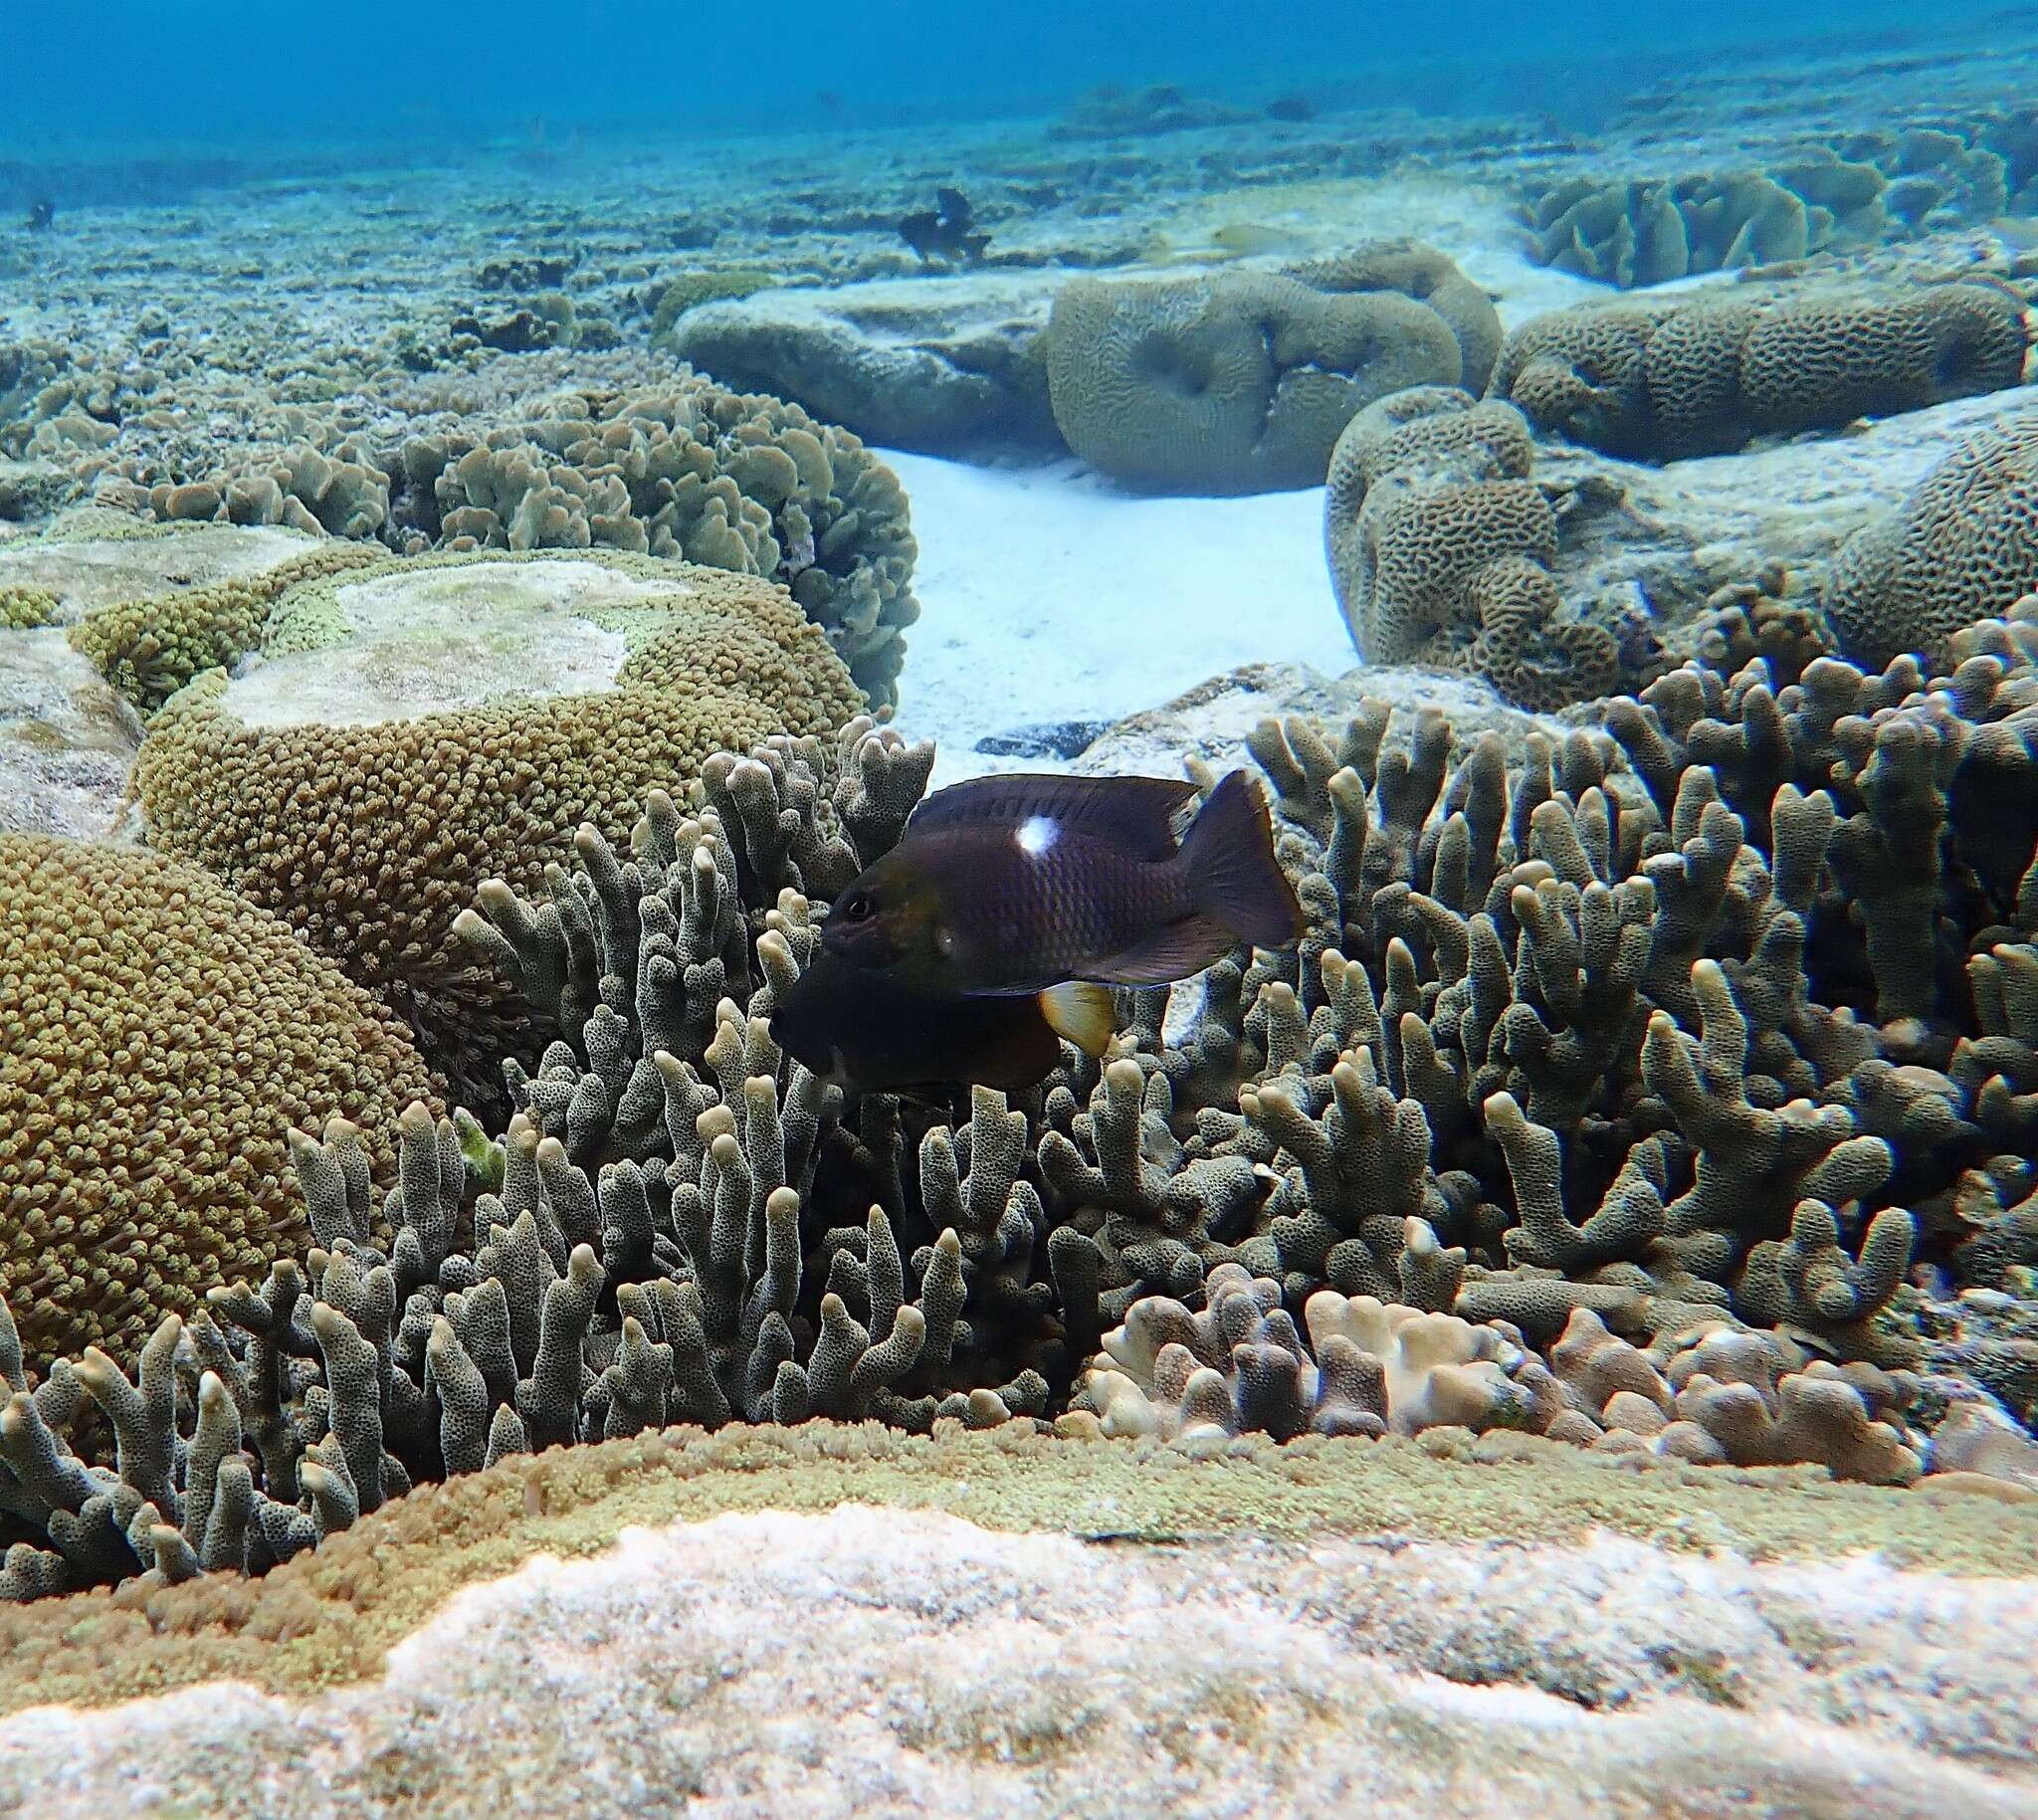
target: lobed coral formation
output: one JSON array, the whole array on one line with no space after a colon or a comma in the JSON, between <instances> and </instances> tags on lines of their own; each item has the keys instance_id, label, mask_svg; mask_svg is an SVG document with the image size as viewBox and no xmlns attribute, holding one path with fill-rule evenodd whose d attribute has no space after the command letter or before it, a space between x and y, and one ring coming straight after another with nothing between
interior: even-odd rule
<instances>
[{"instance_id":1,"label":"lobed coral formation","mask_svg":"<svg viewBox=\"0 0 2038 1820\"><path fill-rule=\"evenodd\" d=\"M491 874L534 891L554 853L582 819L620 834L649 787L692 777L714 748L782 730L823 731L843 723L861 705L857 690L819 632L776 585L719 570L623 555L469 553L351 564L286 589L269 609L263 663L235 678L214 670L169 700L154 718L135 765L134 786L159 849L203 864L290 924L402 1014L465 1094L489 1096L498 1055L522 1047L514 1010L446 940L455 917Z\"/></svg>"},{"instance_id":2,"label":"lobed coral formation","mask_svg":"<svg viewBox=\"0 0 2038 1820\"><path fill-rule=\"evenodd\" d=\"M1495 369L1489 394L1516 403L1535 426L1618 456L1657 461L1735 450L1755 436L1839 427L1860 416L1889 414L2020 384L2032 336L2029 312L2015 293L1976 284L1945 284L1880 291L1703 296L1674 303L1621 304L1564 310L1531 319L1510 334Z\"/></svg>"},{"instance_id":3,"label":"lobed coral formation","mask_svg":"<svg viewBox=\"0 0 2038 1820\"><path fill-rule=\"evenodd\" d=\"M148 506L161 518L284 524L333 538L371 539L413 555L429 549L609 550L679 559L778 581L825 631L874 707L894 702L905 651L903 633L918 616L911 585L917 553L902 486L857 438L772 397L733 393L684 370L677 382L659 388L558 392L490 422L417 426L387 445L350 433L323 450L301 445L245 473L152 490ZM130 643L162 640L137 607L107 636ZM223 608L217 646L248 617Z\"/></svg>"},{"instance_id":4,"label":"lobed coral formation","mask_svg":"<svg viewBox=\"0 0 2038 1820\"><path fill-rule=\"evenodd\" d=\"M1471 299L1485 300L1440 255L1413 242L1392 244L1287 275L1241 271L1140 281L1071 280L1058 294L1041 343L1055 419L1071 450L1117 482L1151 491L1227 494L1319 485L1339 432L1360 408L1389 393L1419 384L1455 384L1488 353L1488 329Z\"/></svg>"},{"instance_id":5,"label":"lobed coral formation","mask_svg":"<svg viewBox=\"0 0 2038 1820\"><path fill-rule=\"evenodd\" d=\"M1955 634L1978 620L2005 615L2019 598L2038 589L2038 413L2025 413L1983 428L1946 453L1894 513L1858 531L1841 547L1821 603L1846 655L1870 664L1886 664L1905 651L1918 651L1937 662Z\"/></svg>"},{"instance_id":6,"label":"lobed coral formation","mask_svg":"<svg viewBox=\"0 0 2038 1820\"><path fill-rule=\"evenodd\" d=\"M1332 451L1325 503L1325 547L1334 589L1356 650L1369 664L1420 663L1469 668L1487 677L1507 700L1540 710L1606 694L1619 678L1616 637L1604 627L1565 617L1553 568L1560 540L1556 513L1530 478L1534 448L1526 422L1515 406L1446 387L1417 387L1382 398L1353 417Z\"/></svg>"},{"instance_id":7,"label":"lobed coral formation","mask_svg":"<svg viewBox=\"0 0 2038 1820\"><path fill-rule=\"evenodd\" d=\"M1528 198L1521 212L1538 262L1626 288L1648 287L1702 273L1797 261L1822 251L1842 251L1950 227L1979 225L2001 216L2038 214L2038 129L2028 106L1979 119L1868 131L1799 148L1763 169L1696 172L1676 177L1609 181L1591 176L1570 177Z\"/></svg>"},{"instance_id":8,"label":"lobed coral formation","mask_svg":"<svg viewBox=\"0 0 2038 1820\"><path fill-rule=\"evenodd\" d=\"M1290 265L1283 271L1313 289L1330 295L1399 294L1424 303L1444 319L1460 346L1461 363L1458 383L1474 394L1485 391L1505 336L1493 299L1440 251L1414 239L1367 241L1346 253Z\"/></svg>"},{"instance_id":9,"label":"lobed coral formation","mask_svg":"<svg viewBox=\"0 0 2038 1820\"><path fill-rule=\"evenodd\" d=\"M356 1154L362 1181L394 1160L383 1133L399 1107L434 1090L428 1073L397 1022L335 968L202 871L155 855L28 834L0 834L0 1291L15 1311L8 1341L35 1360L94 1344L126 1352L167 1313L189 1311L209 1284L265 1267L306 1233L303 1199L289 1183L286 1126L343 1110L371 1134ZM0 1374L20 1382L20 1368L0 1362Z\"/></svg>"}]
</instances>

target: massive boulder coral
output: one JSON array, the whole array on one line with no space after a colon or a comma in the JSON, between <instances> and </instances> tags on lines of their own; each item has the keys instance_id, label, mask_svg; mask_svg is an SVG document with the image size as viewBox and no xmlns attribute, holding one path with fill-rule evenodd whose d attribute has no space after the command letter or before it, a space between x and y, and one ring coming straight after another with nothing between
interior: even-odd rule
<instances>
[{"instance_id":1,"label":"massive boulder coral","mask_svg":"<svg viewBox=\"0 0 2038 1820\"><path fill-rule=\"evenodd\" d=\"M1862 415L1886 415L2020 384L2033 337L2029 309L2015 293L1978 284L1947 284L1867 291L1703 294L1674 303L1628 303L1568 309L1533 318L1511 333L1493 373L1490 395L1516 403L1535 426L1618 456L1659 461L1735 450L1756 436L1840 427Z\"/></svg>"},{"instance_id":2,"label":"massive boulder coral","mask_svg":"<svg viewBox=\"0 0 2038 1820\"><path fill-rule=\"evenodd\" d=\"M435 1097L432 1079L398 1023L335 967L202 870L151 854L36 835L0 833L0 1294L13 1309L12 1342L38 1360L93 1344L125 1353L168 1313L189 1313L210 1283L256 1271L306 1237L305 1207L289 1176L286 1128L342 1112L368 1133L347 1159L362 1179L388 1176L390 1119L407 1101ZM19 1368L0 1361L0 1375L19 1383Z\"/></svg>"},{"instance_id":3,"label":"massive boulder coral","mask_svg":"<svg viewBox=\"0 0 2038 1820\"><path fill-rule=\"evenodd\" d=\"M262 662L232 677L213 670L168 701L155 717L135 765L135 787L157 847L203 864L288 922L410 1020L431 1055L468 1091L489 1094L496 1056L521 1046L507 1005L446 940L454 918L490 875L534 891L551 856L582 820L620 834L649 787L695 776L712 750L779 731L830 731L858 710L862 699L820 632L779 588L760 579L641 556L502 553L383 559L290 587L269 609Z\"/></svg>"},{"instance_id":4,"label":"massive boulder coral","mask_svg":"<svg viewBox=\"0 0 2038 1820\"><path fill-rule=\"evenodd\" d=\"M1060 455L1067 449L1051 415L1046 372L1037 345L1052 300L1052 283L1039 273L980 272L964 277L894 279L821 289L787 288L689 310L670 331L677 355L726 385L776 394L883 447L951 456Z\"/></svg>"},{"instance_id":5,"label":"massive boulder coral","mask_svg":"<svg viewBox=\"0 0 2038 1820\"><path fill-rule=\"evenodd\" d=\"M1462 366L1456 383L1476 394L1485 390L1504 340L1503 327L1492 298L1441 251L1417 240L1402 238L1366 242L1346 252L1292 264L1282 271L1317 291L1332 295L1399 294L1424 303L1444 319L1459 344Z\"/></svg>"},{"instance_id":6,"label":"massive boulder coral","mask_svg":"<svg viewBox=\"0 0 2038 1820\"><path fill-rule=\"evenodd\" d=\"M1855 533L1840 550L1821 602L1847 656L1872 665L1886 664L1904 652L1920 652L1936 660L1945 656L1949 639L1978 620L2005 616L2021 596L2038 590L2038 412L2025 412L1980 430L1947 452L1895 512Z\"/></svg>"},{"instance_id":7,"label":"massive boulder coral","mask_svg":"<svg viewBox=\"0 0 2038 1820\"><path fill-rule=\"evenodd\" d=\"M1418 383L1458 384L1466 366L1454 329L1437 310L1393 289L1329 293L1278 274L1222 272L1205 276L1118 281L1072 279L1059 293L1041 344L1056 421L1073 452L1114 480L1140 490L1221 495L1311 487L1322 482L1333 443L1353 414L1374 399Z\"/></svg>"},{"instance_id":8,"label":"massive boulder coral","mask_svg":"<svg viewBox=\"0 0 2038 1820\"><path fill-rule=\"evenodd\" d=\"M1565 616L1554 569L1560 544L1557 514L1529 477L1534 453L1528 425L1516 407L1446 387L1418 387L1382 399L1354 416L1332 451L1325 496L1324 532L1333 587L1355 648L1368 664L1418 663L1468 668L1486 676L1507 699L1528 708L1548 708L1608 693L1619 678L1618 647L1612 630Z\"/></svg>"}]
</instances>

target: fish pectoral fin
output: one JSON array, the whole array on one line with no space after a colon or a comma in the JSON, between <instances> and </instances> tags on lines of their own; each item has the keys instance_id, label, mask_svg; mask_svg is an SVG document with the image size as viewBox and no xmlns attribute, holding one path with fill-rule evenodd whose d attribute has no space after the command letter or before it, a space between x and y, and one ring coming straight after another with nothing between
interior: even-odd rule
<instances>
[{"instance_id":1,"label":"fish pectoral fin","mask_svg":"<svg viewBox=\"0 0 2038 1820\"><path fill-rule=\"evenodd\" d=\"M1092 981L1072 981L1056 985L1039 994L1039 1006L1050 1028L1093 1060L1102 1057L1116 1033L1116 1011L1111 987Z\"/></svg>"},{"instance_id":2,"label":"fish pectoral fin","mask_svg":"<svg viewBox=\"0 0 2038 1820\"><path fill-rule=\"evenodd\" d=\"M1235 945L1238 938L1222 923L1198 913L1153 931L1132 945L1085 968L1093 978L1122 985L1148 985L1172 982L1202 971Z\"/></svg>"}]
</instances>

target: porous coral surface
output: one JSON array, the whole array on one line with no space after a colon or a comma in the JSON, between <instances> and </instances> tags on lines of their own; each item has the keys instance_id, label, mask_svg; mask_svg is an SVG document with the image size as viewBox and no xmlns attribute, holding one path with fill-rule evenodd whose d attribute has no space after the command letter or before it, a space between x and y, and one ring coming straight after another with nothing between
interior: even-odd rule
<instances>
[{"instance_id":1,"label":"porous coral surface","mask_svg":"<svg viewBox=\"0 0 2038 1820\"><path fill-rule=\"evenodd\" d=\"M387 1122L406 1102L434 1094L428 1073L395 1019L333 967L202 870L157 856L37 835L0 833L0 1291L13 1313L19 1347L42 1370L52 1356L99 1344L124 1357L166 1313L192 1311L211 1284L251 1270L307 1236L302 1198L292 1183L286 1137L290 1124L346 1112L373 1132L360 1163L384 1169L393 1161ZM20 1352L0 1375L18 1377Z\"/></svg>"},{"instance_id":2,"label":"porous coral surface","mask_svg":"<svg viewBox=\"0 0 2038 1820\"><path fill-rule=\"evenodd\" d=\"M135 767L135 787L158 848L207 865L398 1007L458 1077L488 1086L495 1062L464 1059L510 1038L487 1014L492 993L445 941L453 919L491 875L534 891L561 841L583 820L620 833L652 785L685 782L715 747L780 732L832 730L861 701L844 667L785 591L764 580L640 556L473 554L349 563L280 594L262 632L269 658L235 679L215 670L169 701L153 720Z\"/></svg>"}]
</instances>

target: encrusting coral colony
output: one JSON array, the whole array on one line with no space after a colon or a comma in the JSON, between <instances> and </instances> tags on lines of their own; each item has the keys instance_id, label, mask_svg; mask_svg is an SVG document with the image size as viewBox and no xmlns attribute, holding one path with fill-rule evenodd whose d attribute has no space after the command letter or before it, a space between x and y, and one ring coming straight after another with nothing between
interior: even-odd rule
<instances>
[{"instance_id":1,"label":"encrusting coral colony","mask_svg":"<svg viewBox=\"0 0 2038 1820\"><path fill-rule=\"evenodd\" d=\"M1249 741L1307 925L1294 947L1235 951L1196 981L1117 993L1117 1038L1026 1092L933 1101L826 1083L773 1043L770 1012L814 956L829 903L902 836L935 758L892 725L916 554L899 480L849 433L688 372L665 388L559 391L512 414L131 489L153 518L286 526L304 549L259 573L84 613L70 640L149 722L132 780L156 852L0 834L0 1597L268 1570L413 1490L516 1456L687 1424L1020 1425L1072 1447L1143 1435L1197 1454L1296 1438L1530 1434L1626 1469L1807 1465L1886 1487L1934 1477L2037 1486L2038 1337L2028 1314L2038 1224L2038 440L2031 416L1977 432L1841 551L1822 592L1750 585L1649 649L1564 602L1562 516L1535 479L1539 436L1660 462L2016 385L2031 341L2022 299L1980 283L1813 294L1749 288L1545 316L1503 338L1491 302L1438 253L1401 241L1277 269L1067 284L1039 342L1056 423L1077 453L1129 485L1223 493L1321 482L1334 591L1365 660L1472 670L1515 704L1568 714L1513 741L1370 701L1345 724L1265 720ZM1895 188L1836 159L1758 193L1555 191L1534 213L1547 258L1613 271L1740 263L1740 242L1846 220ZM56 619L53 595L0 592L0 625Z\"/></svg>"}]
</instances>

